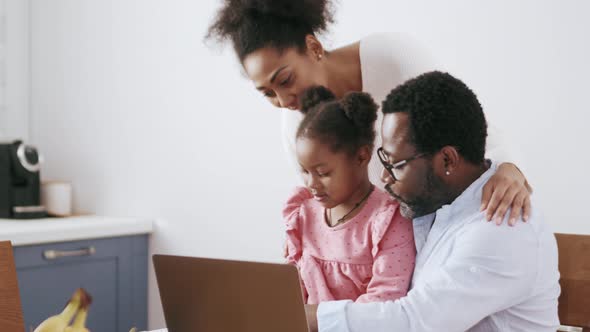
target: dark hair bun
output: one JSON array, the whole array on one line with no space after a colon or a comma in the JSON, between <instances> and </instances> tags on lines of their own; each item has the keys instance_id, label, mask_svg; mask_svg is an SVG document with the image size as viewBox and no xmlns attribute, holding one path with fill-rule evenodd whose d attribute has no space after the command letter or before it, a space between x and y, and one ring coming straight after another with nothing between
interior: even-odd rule
<instances>
[{"instance_id":1,"label":"dark hair bun","mask_svg":"<svg viewBox=\"0 0 590 332\"><path fill-rule=\"evenodd\" d=\"M373 125L377 118L377 106L373 99L369 94L360 92L352 92L346 94L340 103L343 110L347 117L359 128L373 128Z\"/></svg>"},{"instance_id":2,"label":"dark hair bun","mask_svg":"<svg viewBox=\"0 0 590 332\"><path fill-rule=\"evenodd\" d=\"M223 3L207 32L206 39L212 39L218 41L224 41L228 40L232 42L240 61L247 55L260 48L272 45L280 50L295 46L301 49L305 47L305 37L309 34L320 34L326 31L329 25L334 22L332 5L330 0L223 0Z\"/></svg>"},{"instance_id":3,"label":"dark hair bun","mask_svg":"<svg viewBox=\"0 0 590 332\"><path fill-rule=\"evenodd\" d=\"M241 7L244 14L254 19L264 16L273 17L280 20L285 20L291 23L304 26L315 32L324 31L329 23L333 21L328 1L326 0L226 0L226 6L233 6L237 12Z\"/></svg>"},{"instance_id":4,"label":"dark hair bun","mask_svg":"<svg viewBox=\"0 0 590 332\"><path fill-rule=\"evenodd\" d=\"M300 98L301 112L305 114L311 109L320 103L335 100L335 96L330 90L325 87L321 86L316 86L306 89Z\"/></svg>"}]
</instances>

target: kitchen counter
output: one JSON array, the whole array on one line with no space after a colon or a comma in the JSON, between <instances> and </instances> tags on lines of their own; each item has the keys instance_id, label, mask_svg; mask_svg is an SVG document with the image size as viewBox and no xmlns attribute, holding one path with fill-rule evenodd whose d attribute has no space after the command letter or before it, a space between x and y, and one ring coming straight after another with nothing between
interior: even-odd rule
<instances>
[{"instance_id":1,"label":"kitchen counter","mask_svg":"<svg viewBox=\"0 0 590 332\"><path fill-rule=\"evenodd\" d=\"M149 237L153 230L153 221L149 218L124 218L86 215L63 218L54 218L19 220L0 219L0 240L10 240L14 247L13 253L18 277L18 284L25 326L37 326L65 300L78 287L84 288L95 298L86 324L91 331L128 332L133 325L144 331L147 326L147 285L149 257Z\"/></svg>"},{"instance_id":2,"label":"kitchen counter","mask_svg":"<svg viewBox=\"0 0 590 332\"><path fill-rule=\"evenodd\" d=\"M50 218L21 220L9 219L0 219L0 241L8 240L11 241L13 246L20 246L90 239L125 236L141 234L150 234L153 230L153 221L146 218L125 218L89 215L85 216L76 216L64 218Z\"/></svg>"}]
</instances>

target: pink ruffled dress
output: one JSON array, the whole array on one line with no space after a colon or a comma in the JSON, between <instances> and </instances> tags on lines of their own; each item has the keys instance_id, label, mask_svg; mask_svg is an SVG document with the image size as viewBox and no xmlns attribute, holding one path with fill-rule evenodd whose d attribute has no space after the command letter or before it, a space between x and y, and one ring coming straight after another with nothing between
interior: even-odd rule
<instances>
[{"instance_id":1,"label":"pink ruffled dress","mask_svg":"<svg viewBox=\"0 0 590 332\"><path fill-rule=\"evenodd\" d=\"M415 246L411 222L400 215L398 203L382 190L375 188L358 214L343 224L331 227L325 222L324 207L314 199L306 188L297 188L294 194L288 201L283 211L283 215L287 229L287 260L298 267L302 281L306 303L315 304L326 301L350 299L359 302L378 302L397 299L406 295L413 272L415 260Z\"/></svg>"}]
</instances>

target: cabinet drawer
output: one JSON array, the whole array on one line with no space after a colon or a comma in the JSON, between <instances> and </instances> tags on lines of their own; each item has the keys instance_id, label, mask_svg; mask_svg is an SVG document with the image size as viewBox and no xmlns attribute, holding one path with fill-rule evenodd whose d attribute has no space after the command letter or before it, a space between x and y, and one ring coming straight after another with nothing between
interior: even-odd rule
<instances>
[{"instance_id":1,"label":"cabinet drawer","mask_svg":"<svg viewBox=\"0 0 590 332\"><path fill-rule=\"evenodd\" d=\"M25 324L27 328L38 325L44 319L61 311L68 298L77 287L84 287L93 297L93 303L90 309L87 325L91 331L117 331L128 332L133 325L145 330L147 318L147 236L132 236L17 247L14 251Z\"/></svg>"}]
</instances>

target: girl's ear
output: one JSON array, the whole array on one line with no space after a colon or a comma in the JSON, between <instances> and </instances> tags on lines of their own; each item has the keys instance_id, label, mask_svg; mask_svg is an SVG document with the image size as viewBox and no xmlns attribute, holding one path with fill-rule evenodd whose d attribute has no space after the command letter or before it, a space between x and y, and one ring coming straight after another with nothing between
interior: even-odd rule
<instances>
[{"instance_id":1,"label":"girl's ear","mask_svg":"<svg viewBox=\"0 0 590 332\"><path fill-rule=\"evenodd\" d=\"M366 145L359 148L356 154L356 159L358 163L359 167L369 163L372 153L372 148Z\"/></svg>"}]
</instances>

